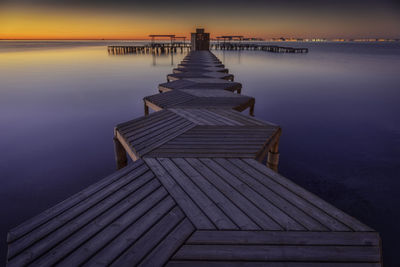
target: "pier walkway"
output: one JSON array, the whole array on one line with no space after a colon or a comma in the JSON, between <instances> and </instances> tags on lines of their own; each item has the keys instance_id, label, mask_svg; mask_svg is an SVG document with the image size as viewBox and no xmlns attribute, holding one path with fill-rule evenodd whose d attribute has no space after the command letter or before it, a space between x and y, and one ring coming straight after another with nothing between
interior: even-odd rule
<instances>
[{"instance_id":1,"label":"pier walkway","mask_svg":"<svg viewBox=\"0 0 400 267\"><path fill-rule=\"evenodd\" d=\"M300 48L286 47L274 45L269 45L253 43L245 43L237 42L233 43L229 42L230 43L220 43L212 44L211 47L216 50L254 50L270 52L277 53L308 53L308 48Z\"/></svg>"},{"instance_id":2,"label":"pier walkway","mask_svg":"<svg viewBox=\"0 0 400 267\"><path fill-rule=\"evenodd\" d=\"M218 78L190 78L159 85L161 93L144 99L147 106L160 111L116 125L114 140L118 171L10 231L8 237L8 266L213 266L340 267L351 266L364 267L381 266L381 241L377 232L277 173L279 154L278 148L281 128L274 124L240 113L237 107L254 98L233 94L230 90L240 93L241 85ZM189 68L200 65L215 68L225 68L210 51L191 51L179 68Z\"/></svg>"},{"instance_id":3,"label":"pier walkway","mask_svg":"<svg viewBox=\"0 0 400 267\"><path fill-rule=\"evenodd\" d=\"M216 90L226 90L232 92L236 92L239 94L241 93L242 85L241 83L233 82L222 79L208 78L186 78L188 79L183 79L165 83L159 84L158 88L160 93L167 92L173 90L184 90L195 89Z\"/></svg>"}]
</instances>

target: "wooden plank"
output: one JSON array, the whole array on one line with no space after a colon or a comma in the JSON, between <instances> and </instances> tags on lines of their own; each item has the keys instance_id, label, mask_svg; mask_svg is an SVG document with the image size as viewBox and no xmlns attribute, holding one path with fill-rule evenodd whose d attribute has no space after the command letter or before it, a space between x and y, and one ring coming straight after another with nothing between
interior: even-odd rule
<instances>
[{"instance_id":1,"label":"wooden plank","mask_svg":"<svg viewBox=\"0 0 400 267\"><path fill-rule=\"evenodd\" d=\"M167 237L162 240L152 252L146 256L146 258L138 266L163 266L168 260L181 246L188 237L192 234L195 228L186 217L171 233L169 233Z\"/></svg>"},{"instance_id":2,"label":"wooden plank","mask_svg":"<svg viewBox=\"0 0 400 267\"><path fill-rule=\"evenodd\" d=\"M138 145L142 143L147 143L145 142L149 140L154 140L154 137L156 137L166 132L167 131L173 131L177 128L184 127L189 123L191 123L186 120L182 119L178 120L174 120L164 124L163 123L164 127L156 127L155 129L151 128L143 132L139 135L132 135L126 138L128 142L132 144L133 142L135 145L135 149L139 150Z\"/></svg>"},{"instance_id":3,"label":"wooden plank","mask_svg":"<svg viewBox=\"0 0 400 267\"><path fill-rule=\"evenodd\" d=\"M193 114L196 118L200 118L204 121L203 125L221 125L222 123L218 120L209 115L201 110L196 109L186 110L185 111L181 109L181 112L184 112Z\"/></svg>"},{"instance_id":4,"label":"wooden plank","mask_svg":"<svg viewBox=\"0 0 400 267\"><path fill-rule=\"evenodd\" d=\"M174 148L164 148L164 146L162 146L152 151L155 153L189 153L208 154L217 153L224 154L222 153L229 154L250 154L254 156L255 156L255 151L251 149L252 147L245 146L240 149L240 147L231 146L225 147L221 147L209 146L201 148L190 145L191 146L186 146L182 145Z\"/></svg>"},{"instance_id":5,"label":"wooden plank","mask_svg":"<svg viewBox=\"0 0 400 267\"><path fill-rule=\"evenodd\" d=\"M121 194L135 190L155 176L148 171L148 167L142 164L135 172L118 180L85 199L85 200L74 206L74 209L69 209L59 215L36 228L35 231L30 232L19 239L18 242L9 245L9 252L8 257L11 258L17 254L22 252L36 242L38 242L31 252L23 254L26 256L19 256L20 261L24 258L29 260L33 251L43 252L50 244L50 241L56 243L58 239L62 239L81 226L86 224L91 217L102 212L101 207L105 208L111 206L114 202ZM49 241L43 241L43 238L64 225L68 226L61 228L61 231L57 232L59 235L53 234ZM123 187L126 187L127 185L131 185L123 192L118 191ZM75 219L79 222L69 223ZM143 176L144 175L147 171L147 175Z\"/></svg>"},{"instance_id":6,"label":"wooden plank","mask_svg":"<svg viewBox=\"0 0 400 267\"><path fill-rule=\"evenodd\" d=\"M117 169L120 169L128 165L128 161L125 149L117 137L114 137L113 140L114 146L114 150L115 158Z\"/></svg>"},{"instance_id":7,"label":"wooden plank","mask_svg":"<svg viewBox=\"0 0 400 267\"><path fill-rule=\"evenodd\" d=\"M208 109L216 108L223 109L232 108L232 109L240 107L250 106L254 100L254 99L249 98L245 97L239 97L235 98L231 97L224 97L211 96L207 97L198 97L186 102L183 102L176 105L177 106L187 108L199 108L204 107ZM216 91L220 91L218 90L213 90Z\"/></svg>"},{"instance_id":8,"label":"wooden plank","mask_svg":"<svg viewBox=\"0 0 400 267\"><path fill-rule=\"evenodd\" d=\"M230 158L246 158L253 159L255 158L255 154L245 153L231 153L233 152L225 153L220 153L216 152L210 153L204 153L182 152L160 152L159 154L157 150L154 150L143 157L144 159L158 157L175 158L173 157L184 158L213 158L217 157Z\"/></svg>"},{"instance_id":9,"label":"wooden plank","mask_svg":"<svg viewBox=\"0 0 400 267\"><path fill-rule=\"evenodd\" d=\"M262 184L263 184L272 191L275 192L288 201L303 211L303 216L297 213L297 217L299 220L306 219L310 216L322 224L328 229L335 231L350 231L351 229L322 210L311 203L305 200L269 178L269 176L261 175L257 170L250 168L245 162L240 160L233 159L229 161L233 164L241 168ZM313 225L311 220L310 223L305 224L309 230L322 230L317 225ZM294 216L295 214L295 210L292 210ZM306 221L302 222L306 223Z\"/></svg>"},{"instance_id":10,"label":"wooden plank","mask_svg":"<svg viewBox=\"0 0 400 267\"><path fill-rule=\"evenodd\" d=\"M265 144L269 141L268 137L269 131L261 128L256 131L250 131L250 133L240 130L236 127L226 128L219 126L213 126L205 131L201 129L204 126L196 126L186 132L171 140L175 145L171 145L167 142L148 153L147 156L170 157L179 157L184 156L189 157L189 155L195 157L215 157L218 155L230 157L245 157L256 158L257 154L264 150ZM217 145L207 145L208 141L212 142L213 141L220 143ZM249 143L248 140L259 140L258 143ZM228 145L224 143L228 141Z\"/></svg>"},{"instance_id":11,"label":"wooden plank","mask_svg":"<svg viewBox=\"0 0 400 267\"><path fill-rule=\"evenodd\" d=\"M179 69L180 68L196 66L197 67L219 67L223 68L225 67L224 64L216 63L181 63L179 64L178 65Z\"/></svg>"},{"instance_id":12,"label":"wooden plank","mask_svg":"<svg viewBox=\"0 0 400 267\"><path fill-rule=\"evenodd\" d=\"M236 145L233 143L226 142L222 143L207 143L205 140L200 142L186 142L168 143L160 147L159 152L166 152L170 153L174 152L181 153L188 153L186 152L192 153L196 152L201 153L209 153L207 154L217 153L221 154L222 152L229 153L245 153L255 155L254 151L258 150L259 144L249 143L248 144ZM178 150L185 147L185 150ZM207 151L208 148L211 151Z\"/></svg>"},{"instance_id":13,"label":"wooden plank","mask_svg":"<svg viewBox=\"0 0 400 267\"><path fill-rule=\"evenodd\" d=\"M196 96L187 93L183 91L178 90L174 90L172 91L160 94L157 94L145 97L144 100L145 101L149 102L156 105L156 106L165 108L171 105L175 105L187 102L196 98Z\"/></svg>"},{"instance_id":14,"label":"wooden plank","mask_svg":"<svg viewBox=\"0 0 400 267\"><path fill-rule=\"evenodd\" d=\"M143 147L140 147L142 155L146 154L160 146L165 143L171 140L194 127L196 125L192 123L188 123L183 125L185 126L170 131L167 131L162 134L158 136L153 140L151 140L155 143L147 144Z\"/></svg>"},{"instance_id":15,"label":"wooden plank","mask_svg":"<svg viewBox=\"0 0 400 267\"><path fill-rule=\"evenodd\" d=\"M230 125L243 126L245 125L237 121L229 119L229 118L222 116L214 112L207 110L201 110L201 111L206 113L209 114L214 117L220 121L224 123L224 125ZM177 112L180 112L179 108L178 110L177 108Z\"/></svg>"},{"instance_id":16,"label":"wooden plank","mask_svg":"<svg viewBox=\"0 0 400 267\"><path fill-rule=\"evenodd\" d=\"M119 170L85 189L67 199L52 207L43 212L35 217L29 220L10 230L7 237L7 242L11 244L12 242L43 224L67 210L73 207L86 199L90 196L98 192L104 188L128 174L145 163L142 161L138 161L120 170Z\"/></svg>"},{"instance_id":17,"label":"wooden plank","mask_svg":"<svg viewBox=\"0 0 400 267\"><path fill-rule=\"evenodd\" d=\"M186 160L211 183L226 196L230 199L230 201L240 208L243 212L257 224L261 229L276 230L282 230L282 227L274 221L267 215L264 213L250 201L239 191L233 187L225 181L212 170L208 167L208 161L205 165L201 158L199 159L192 158Z\"/></svg>"},{"instance_id":18,"label":"wooden plank","mask_svg":"<svg viewBox=\"0 0 400 267\"><path fill-rule=\"evenodd\" d=\"M251 261L246 262L242 261L195 261L192 260L188 261L170 261L165 265L168 267L180 267L184 266L189 267L219 267L223 266L238 267L379 267L383 266L379 263L356 263L354 262L350 263L346 263L334 262L336 263L328 262L281 262L267 262L263 261L259 262Z\"/></svg>"},{"instance_id":19,"label":"wooden plank","mask_svg":"<svg viewBox=\"0 0 400 267\"><path fill-rule=\"evenodd\" d=\"M305 228L295 220L289 216L283 211L277 207L272 203L265 197L264 197L255 190L252 189L249 185L245 183L229 172L221 165L217 164L214 160L210 159L199 159L217 174L228 184L234 188L250 201L251 201L253 205L263 212L271 221L271 219L281 227L281 229L290 230L305 230ZM264 228L265 231L269 228Z\"/></svg>"},{"instance_id":20,"label":"wooden plank","mask_svg":"<svg viewBox=\"0 0 400 267\"><path fill-rule=\"evenodd\" d=\"M114 261L113 260L112 266L136 266L165 238L185 217L184 213L183 213L179 207L175 207L170 211L154 225L138 240L134 243L121 255Z\"/></svg>"},{"instance_id":21,"label":"wooden plank","mask_svg":"<svg viewBox=\"0 0 400 267\"><path fill-rule=\"evenodd\" d=\"M253 135L248 136L239 134L235 135L229 135L224 139L223 135L213 132L215 133L203 134L188 134L182 135L170 141L171 142L188 142L192 141L198 143L208 142L217 141L215 142L231 143L239 145L241 144L245 145L246 144L258 144L258 146L260 146L264 145L265 141L265 137L263 136L251 136ZM244 138L251 139L249 140L244 140ZM253 139L255 140L250 140Z\"/></svg>"},{"instance_id":22,"label":"wooden plank","mask_svg":"<svg viewBox=\"0 0 400 267\"><path fill-rule=\"evenodd\" d=\"M13 258L9 262L9 266L21 266L30 263L35 260L41 255L47 253L43 260L49 262L57 260L60 255L56 253L63 253L65 252L56 249L56 252L54 258L50 251L60 242L64 240L86 225L92 220L115 205L103 206L95 207L84 213L79 217L53 232L49 235L45 236L41 239L36 239L34 244L20 253L17 257ZM120 189L118 196L116 193L115 199L111 199L110 202L115 204L112 202L120 200L124 193ZM128 188L128 192L130 192ZM165 196L165 190L164 193Z\"/></svg>"},{"instance_id":23,"label":"wooden plank","mask_svg":"<svg viewBox=\"0 0 400 267\"><path fill-rule=\"evenodd\" d=\"M100 216L92 218L90 222L75 232L71 232L69 237L54 247L33 263L39 266L48 266L53 265L63 260L62 266L76 266L87 259L116 236L123 230L123 225L127 225L139 218L147 211L147 207L154 205L167 195L165 189L160 188L160 184L157 179L153 179L148 183L132 193L115 206L106 210ZM113 220L117 220L119 227L115 227L117 223Z\"/></svg>"},{"instance_id":24,"label":"wooden plank","mask_svg":"<svg viewBox=\"0 0 400 267\"><path fill-rule=\"evenodd\" d=\"M229 91L224 90L204 89L186 89L181 91L190 94L194 96L201 97L217 97L236 98L251 98L251 97L243 95L236 94Z\"/></svg>"},{"instance_id":25,"label":"wooden plank","mask_svg":"<svg viewBox=\"0 0 400 267\"><path fill-rule=\"evenodd\" d=\"M149 122L153 119L160 118L158 117L165 116L169 116L167 115L171 112L167 111L161 111L159 112L150 114L150 115L146 117L142 117L136 118L132 120L126 122L120 123L115 127L119 129L119 130L123 132L126 127L131 127L129 126L134 125L142 123Z\"/></svg>"},{"instance_id":26,"label":"wooden plank","mask_svg":"<svg viewBox=\"0 0 400 267\"><path fill-rule=\"evenodd\" d=\"M235 119L241 121L246 125L254 125L267 126L271 128L280 128L277 125L270 122L264 121L251 116L246 115L236 111L230 110L218 109L214 109L216 110L212 110L212 111L228 117L232 119Z\"/></svg>"},{"instance_id":27,"label":"wooden plank","mask_svg":"<svg viewBox=\"0 0 400 267\"><path fill-rule=\"evenodd\" d=\"M240 140L239 138L235 139L236 138L225 140L221 138L220 139L216 138L207 138L197 139L185 137L179 138L181 137L177 137L164 145L162 146L167 147L177 145L208 145L219 145L224 146L229 145L233 145L237 144L238 141L241 141L240 145L257 146L257 148L262 140ZM223 144L220 143L223 142Z\"/></svg>"},{"instance_id":28,"label":"wooden plank","mask_svg":"<svg viewBox=\"0 0 400 267\"><path fill-rule=\"evenodd\" d=\"M185 191L181 188L161 165L156 159L150 158L143 159L144 160L157 177L177 203L197 229L216 229L215 225L208 218L201 210Z\"/></svg>"},{"instance_id":29,"label":"wooden plank","mask_svg":"<svg viewBox=\"0 0 400 267\"><path fill-rule=\"evenodd\" d=\"M209 116L214 119L219 121L224 125L240 126L244 126L242 123L232 120L228 118L215 113L211 111L206 109L202 109L202 110L198 112L202 112L204 114Z\"/></svg>"},{"instance_id":30,"label":"wooden plank","mask_svg":"<svg viewBox=\"0 0 400 267\"><path fill-rule=\"evenodd\" d=\"M246 229L259 230L260 228L242 211L211 183L206 179L197 171L184 159L180 158L174 158L173 161L178 167L184 171L189 178L206 194L215 202L226 215L230 217L233 222L241 229Z\"/></svg>"},{"instance_id":31,"label":"wooden plank","mask_svg":"<svg viewBox=\"0 0 400 267\"><path fill-rule=\"evenodd\" d=\"M215 125L215 123L210 122L203 118L199 118L199 117L191 113L190 110L178 109L170 109L178 115L198 125L202 125L206 124L211 125Z\"/></svg>"},{"instance_id":32,"label":"wooden plank","mask_svg":"<svg viewBox=\"0 0 400 267\"><path fill-rule=\"evenodd\" d=\"M369 262L378 263L380 259L379 247L364 246L366 247L352 246L291 246L255 245L193 245L183 245L172 258L174 260L220 260L243 261L272 261L305 262L309 261L314 262Z\"/></svg>"},{"instance_id":33,"label":"wooden plank","mask_svg":"<svg viewBox=\"0 0 400 267\"><path fill-rule=\"evenodd\" d=\"M380 244L379 234L375 232L327 232L295 231L204 231L196 231L186 242L186 244L203 244L236 245L256 244L273 245L328 245L351 246L379 246Z\"/></svg>"},{"instance_id":34,"label":"wooden plank","mask_svg":"<svg viewBox=\"0 0 400 267\"><path fill-rule=\"evenodd\" d=\"M182 72L184 73L180 73L168 74L167 77L168 81L172 81L181 79L194 78L212 78L223 79L233 81L234 77L232 74L217 72Z\"/></svg>"},{"instance_id":35,"label":"wooden plank","mask_svg":"<svg viewBox=\"0 0 400 267\"><path fill-rule=\"evenodd\" d=\"M144 100L145 107L147 107L147 109L150 108L154 111L156 112L162 110L163 108L158 105L153 103L148 100ZM145 111L145 115L148 115L148 111Z\"/></svg>"},{"instance_id":36,"label":"wooden plank","mask_svg":"<svg viewBox=\"0 0 400 267\"><path fill-rule=\"evenodd\" d=\"M287 188L289 190L313 204L321 209L331 216L335 218L352 229L354 231L374 231L373 229L363 224L354 218L341 211L340 210L299 186L288 179L271 170L265 166L262 165L253 160L248 159L244 159L245 162L262 173L266 175L276 182Z\"/></svg>"},{"instance_id":37,"label":"wooden plank","mask_svg":"<svg viewBox=\"0 0 400 267\"><path fill-rule=\"evenodd\" d=\"M196 131L200 133L219 132L227 132L225 133L232 135L237 134L241 134L256 135L254 136L266 134L272 135L275 131L276 133L276 128L265 126L243 125L242 127L227 125L203 125L200 127L196 127L196 129L191 131L192 132Z\"/></svg>"},{"instance_id":38,"label":"wooden plank","mask_svg":"<svg viewBox=\"0 0 400 267\"><path fill-rule=\"evenodd\" d=\"M189 90L175 90L168 92L147 97L144 97L145 105L157 111L163 108L191 108L193 113L196 108L231 108L238 109L242 110L251 106L255 99L248 97L243 97L237 94L222 90L206 90L208 91L221 92L225 92L232 95L222 95L218 97L218 93L213 96L210 92L207 96L203 96L199 93L193 95L193 91L203 91L199 89L192 89L190 94L185 92ZM237 97L230 97L233 95Z\"/></svg>"},{"instance_id":39,"label":"wooden plank","mask_svg":"<svg viewBox=\"0 0 400 267\"><path fill-rule=\"evenodd\" d=\"M171 176L191 198L207 216L213 223L218 229L239 229L218 207L202 190L193 183L191 179L184 174L170 159L164 158L157 159L164 168Z\"/></svg>"},{"instance_id":40,"label":"wooden plank","mask_svg":"<svg viewBox=\"0 0 400 267\"><path fill-rule=\"evenodd\" d=\"M169 195L165 198L156 205L149 210L141 217L132 224L124 225L125 229L120 235L114 237L111 242L106 245L84 264L89 266L98 265L107 266L114 262L118 256L125 251L141 237L145 233L166 214L173 208L176 204ZM120 226L117 223L116 226Z\"/></svg>"},{"instance_id":41,"label":"wooden plank","mask_svg":"<svg viewBox=\"0 0 400 267\"><path fill-rule=\"evenodd\" d=\"M162 111L155 112L146 116L144 116L140 117L140 121L132 122L128 124L124 124L124 126L123 127L117 126L118 131L122 133L123 134L134 131L137 129L142 129L150 127L154 124L158 124L161 120L161 122L170 118L175 118L174 114L170 111L166 110L162 110Z\"/></svg>"},{"instance_id":42,"label":"wooden plank","mask_svg":"<svg viewBox=\"0 0 400 267\"><path fill-rule=\"evenodd\" d=\"M132 161L136 161L140 159L140 155L139 155L138 151L129 144L128 140L125 139L118 130L115 130L115 134L114 132L115 137L113 138L117 139L125 150L127 154L131 157Z\"/></svg>"},{"instance_id":43,"label":"wooden plank","mask_svg":"<svg viewBox=\"0 0 400 267\"><path fill-rule=\"evenodd\" d=\"M315 219L298 207L283 197L289 193L285 190L273 191L258 180L254 178L244 171L250 169L240 164L240 160L215 159L215 161L219 163L221 167L225 168L229 172L257 192L262 196L267 199L287 216L279 216L280 212L272 212L277 217L276 220L288 230L301 230L326 231L328 228L322 225L319 221ZM348 230L348 228L344 228L344 230ZM264 177L264 180L269 178Z\"/></svg>"},{"instance_id":44,"label":"wooden plank","mask_svg":"<svg viewBox=\"0 0 400 267\"><path fill-rule=\"evenodd\" d=\"M149 131L152 131L152 129L159 129L166 126L171 124L176 123L182 122L179 117L172 113L167 117L163 118L163 120L155 122L149 122L148 124L142 125L136 125L132 128L123 132L120 132L117 128L117 131L121 133L124 137L128 139L132 136L136 136L138 138L142 137L149 133Z\"/></svg>"},{"instance_id":45,"label":"wooden plank","mask_svg":"<svg viewBox=\"0 0 400 267\"><path fill-rule=\"evenodd\" d=\"M181 73L191 71L213 71L225 73L228 73L229 71L228 69L219 67L186 67L182 68L175 68L173 69L173 73Z\"/></svg>"},{"instance_id":46,"label":"wooden plank","mask_svg":"<svg viewBox=\"0 0 400 267\"><path fill-rule=\"evenodd\" d=\"M162 129L167 125L169 125L177 123L183 120L178 116L173 116L173 115L163 119L162 121L154 122L153 124L142 127L135 128L130 130L131 131L127 131L123 134L124 138L128 139L131 137L139 138L144 136L148 134L150 130L151 131L155 131L161 129Z\"/></svg>"},{"instance_id":47,"label":"wooden plank","mask_svg":"<svg viewBox=\"0 0 400 267\"><path fill-rule=\"evenodd\" d=\"M243 137L247 136L263 138L265 141L267 137L272 136L277 131L272 129L261 127L252 127L248 126L242 127L233 127L229 125L200 125L202 126L196 127L186 134L188 135L197 136L202 136L202 135L206 137L212 134L219 136L225 133L227 137L228 136L237 137Z\"/></svg>"}]
</instances>

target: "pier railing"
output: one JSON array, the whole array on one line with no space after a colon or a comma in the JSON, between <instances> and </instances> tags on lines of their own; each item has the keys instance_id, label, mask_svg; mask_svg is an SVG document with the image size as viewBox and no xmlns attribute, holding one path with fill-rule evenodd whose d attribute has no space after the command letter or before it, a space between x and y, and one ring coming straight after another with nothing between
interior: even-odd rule
<instances>
[{"instance_id":1,"label":"pier railing","mask_svg":"<svg viewBox=\"0 0 400 267\"><path fill-rule=\"evenodd\" d=\"M108 46L107 49L109 54L117 55L132 54L148 54L153 53L157 54L172 53L188 51L190 50L190 44L182 42L176 43L152 43L144 45L140 45L120 46L122 45L114 46Z\"/></svg>"},{"instance_id":2,"label":"pier railing","mask_svg":"<svg viewBox=\"0 0 400 267\"><path fill-rule=\"evenodd\" d=\"M255 50L271 52L278 53L308 53L308 48L299 48L287 47L272 45L259 44L249 43L239 43L232 42L228 43L221 43L211 44L211 48L217 50Z\"/></svg>"}]
</instances>

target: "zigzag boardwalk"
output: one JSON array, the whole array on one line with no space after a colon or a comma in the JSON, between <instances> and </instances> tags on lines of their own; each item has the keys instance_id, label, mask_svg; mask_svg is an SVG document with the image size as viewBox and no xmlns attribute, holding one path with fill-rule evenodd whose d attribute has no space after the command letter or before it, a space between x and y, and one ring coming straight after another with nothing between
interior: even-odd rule
<instances>
[{"instance_id":1,"label":"zigzag boardwalk","mask_svg":"<svg viewBox=\"0 0 400 267\"><path fill-rule=\"evenodd\" d=\"M241 89L240 84L227 81L215 74L213 79L195 77L160 85L160 91L167 92L144 98L145 105L159 111L118 125L115 129L115 141L118 171L30 220L11 230L8 236L8 266L164 266L290 266L329 267L357 266L362 267L381 266L380 236L372 229L346 214L271 169L277 170L280 127L237 112L254 105L254 98L231 93ZM220 61L209 51L194 51L189 53L177 70L176 74L189 73L190 77L207 73L227 73ZM127 153L133 162L128 164ZM267 167L262 163L267 156Z\"/></svg>"},{"instance_id":2,"label":"zigzag boardwalk","mask_svg":"<svg viewBox=\"0 0 400 267\"><path fill-rule=\"evenodd\" d=\"M242 111L249 108L249 114L253 115L254 111L255 99L252 97L236 94L223 90L218 90L206 89L202 90L190 89L185 90L177 90L171 91L161 94L157 94L150 96L144 97L145 111L145 115L149 115L149 107L155 111L158 111L167 108L223 108L234 109L238 111Z\"/></svg>"}]
</instances>

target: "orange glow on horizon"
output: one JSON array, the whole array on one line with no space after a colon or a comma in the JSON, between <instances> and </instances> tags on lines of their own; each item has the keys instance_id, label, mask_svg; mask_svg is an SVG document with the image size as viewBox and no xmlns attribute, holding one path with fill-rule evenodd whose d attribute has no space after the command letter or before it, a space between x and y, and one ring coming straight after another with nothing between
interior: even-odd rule
<instances>
[{"instance_id":1,"label":"orange glow on horizon","mask_svg":"<svg viewBox=\"0 0 400 267\"><path fill-rule=\"evenodd\" d=\"M129 13L101 10L92 11L86 10L54 9L8 6L2 5L0 11L0 39L77 39L86 40L90 39L123 40L149 40L148 34L174 34L178 36L185 36L189 39L189 35L197 26L201 26L211 33L211 37L222 35L243 35L247 37L254 37L268 39L279 37L314 38L360 38L369 37L390 38L397 37L400 33L396 26L400 23L400 18L387 16L382 20L382 14L376 14L372 17L328 17L322 14L310 17L306 14L289 13L275 14L272 10L270 14L254 11L246 13L241 11L241 16L233 15L228 13L227 17L210 15L205 19L202 14L171 14L167 15L160 13L148 11L133 11ZM380 22L379 26L376 21Z\"/></svg>"},{"instance_id":2,"label":"orange glow on horizon","mask_svg":"<svg viewBox=\"0 0 400 267\"><path fill-rule=\"evenodd\" d=\"M94 13L85 14L70 10L60 11L37 9L5 8L0 9L0 39L149 39L148 35L152 32L161 33L170 33L171 25L161 23L149 17L141 15L135 15L131 16L111 14L104 13L100 14ZM185 28L179 35L184 36L187 31Z\"/></svg>"}]
</instances>

